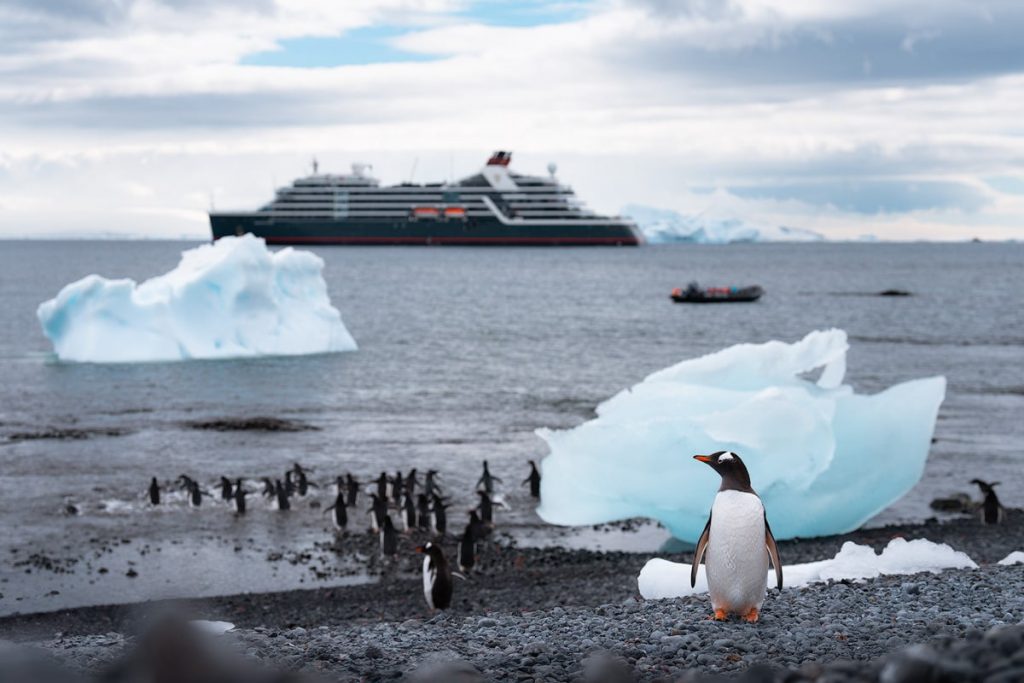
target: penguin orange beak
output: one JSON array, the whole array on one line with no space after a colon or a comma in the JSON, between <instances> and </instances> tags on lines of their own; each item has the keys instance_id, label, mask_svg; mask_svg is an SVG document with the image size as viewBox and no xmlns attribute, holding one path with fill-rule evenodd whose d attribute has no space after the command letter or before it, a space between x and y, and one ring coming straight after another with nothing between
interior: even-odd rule
<instances>
[{"instance_id":1,"label":"penguin orange beak","mask_svg":"<svg viewBox=\"0 0 1024 683\"><path fill-rule=\"evenodd\" d=\"M698 461L708 464L711 462L711 457L706 455L694 455L693 458Z\"/></svg>"},{"instance_id":2,"label":"penguin orange beak","mask_svg":"<svg viewBox=\"0 0 1024 683\"><path fill-rule=\"evenodd\" d=\"M415 552L419 553L423 553L426 551L425 550L424 546L418 546L415 548Z\"/></svg>"}]
</instances>

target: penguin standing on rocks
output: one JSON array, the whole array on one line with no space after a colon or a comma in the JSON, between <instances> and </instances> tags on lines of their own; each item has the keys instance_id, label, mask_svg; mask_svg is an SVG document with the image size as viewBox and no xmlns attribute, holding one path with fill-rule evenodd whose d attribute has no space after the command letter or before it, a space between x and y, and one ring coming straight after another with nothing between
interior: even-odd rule
<instances>
[{"instance_id":1,"label":"penguin standing on rocks","mask_svg":"<svg viewBox=\"0 0 1024 683\"><path fill-rule=\"evenodd\" d=\"M233 498L235 506L236 515L244 515L246 512L246 496L248 492L242 487L242 481L239 477L235 484L233 492Z\"/></svg>"},{"instance_id":2,"label":"penguin standing on rocks","mask_svg":"<svg viewBox=\"0 0 1024 683\"><path fill-rule=\"evenodd\" d=\"M151 505L156 506L160 504L161 496L161 491L156 477L152 477L148 490L148 496Z\"/></svg>"},{"instance_id":3,"label":"penguin standing on rocks","mask_svg":"<svg viewBox=\"0 0 1024 683\"><path fill-rule=\"evenodd\" d=\"M460 571L468 575L473 569L475 565L476 555L476 541L470 525L467 526L460 539L458 548L457 559Z\"/></svg>"},{"instance_id":4,"label":"penguin standing on rocks","mask_svg":"<svg viewBox=\"0 0 1024 683\"><path fill-rule=\"evenodd\" d=\"M392 499L394 502L395 506L400 506L405 490L405 485L403 476L401 471L397 471L392 481Z\"/></svg>"},{"instance_id":5,"label":"penguin standing on rocks","mask_svg":"<svg viewBox=\"0 0 1024 683\"><path fill-rule=\"evenodd\" d=\"M274 482L268 477L264 477L262 480L264 488L263 487L262 496L269 498L273 498L276 494L276 490Z\"/></svg>"},{"instance_id":6,"label":"penguin standing on rocks","mask_svg":"<svg viewBox=\"0 0 1024 683\"><path fill-rule=\"evenodd\" d=\"M440 487L436 480L439 478L439 474L437 470L429 469L426 474L424 486L426 495L430 496L435 494L439 495L443 494Z\"/></svg>"},{"instance_id":7,"label":"penguin standing on rocks","mask_svg":"<svg viewBox=\"0 0 1024 683\"><path fill-rule=\"evenodd\" d=\"M430 528L431 518L429 500L427 495L422 493L417 495L417 526L421 529L425 530Z\"/></svg>"},{"instance_id":8,"label":"penguin standing on rocks","mask_svg":"<svg viewBox=\"0 0 1024 683\"><path fill-rule=\"evenodd\" d=\"M359 491L359 483L350 473L346 473L347 503L348 507L355 507L357 503Z\"/></svg>"},{"instance_id":9,"label":"penguin standing on rocks","mask_svg":"<svg viewBox=\"0 0 1024 683\"><path fill-rule=\"evenodd\" d=\"M432 523L434 532L442 536L446 535L447 525L447 521L446 512L447 506L444 501L440 496L434 495L431 503Z\"/></svg>"},{"instance_id":10,"label":"penguin standing on rocks","mask_svg":"<svg viewBox=\"0 0 1024 683\"><path fill-rule=\"evenodd\" d=\"M489 471L489 468L487 460L483 460L483 472L475 487L479 489L482 487L483 491L491 495L494 491L494 482L502 482L501 478L493 476Z\"/></svg>"},{"instance_id":11,"label":"penguin standing on rocks","mask_svg":"<svg viewBox=\"0 0 1024 683\"><path fill-rule=\"evenodd\" d=\"M344 531L347 526L347 513L345 497L345 493L343 489L339 489L336 495L335 502L324 511L324 514L333 511L332 519L336 530Z\"/></svg>"},{"instance_id":12,"label":"penguin standing on rocks","mask_svg":"<svg viewBox=\"0 0 1024 683\"><path fill-rule=\"evenodd\" d=\"M224 501L228 501L232 500L234 496L232 482L227 477L221 476L220 481L221 499Z\"/></svg>"},{"instance_id":13,"label":"penguin standing on rocks","mask_svg":"<svg viewBox=\"0 0 1024 683\"><path fill-rule=\"evenodd\" d=\"M415 488L419 483L416 468L412 468L409 472L405 479L405 497L411 497L415 495Z\"/></svg>"},{"instance_id":14,"label":"penguin standing on rocks","mask_svg":"<svg viewBox=\"0 0 1024 683\"><path fill-rule=\"evenodd\" d=\"M381 556L384 558L396 558L398 550L398 534L391 519L390 514L385 513L380 532L380 544Z\"/></svg>"},{"instance_id":15,"label":"penguin standing on rocks","mask_svg":"<svg viewBox=\"0 0 1024 683\"><path fill-rule=\"evenodd\" d=\"M480 502L477 508L479 511L481 520L485 526L493 527L493 501L486 491L478 491Z\"/></svg>"},{"instance_id":16,"label":"penguin standing on rocks","mask_svg":"<svg viewBox=\"0 0 1024 683\"><path fill-rule=\"evenodd\" d=\"M371 532L375 533L379 532L384 522L384 519L387 515L387 504L386 499L380 497L375 493L371 493L371 497L372 501L371 506L368 510L370 517Z\"/></svg>"},{"instance_id":17,"label":"penguin standing on rocks","mask_svg":"<svg viewBox=\"0 0 1024 683\"><path fill-rule=\"evenodd\" d=\"M432 610L444 610L450 606L453 592L453 583L451 570L440 546L429 542L424 545L416 548L416 552L424 554L423 573L423 586L424 594L428 607Z\"/></svg>"},{"instance_id":18,"label":"penguin standing on rocks","mask_svg":"<svg viewBox=\"0 0 1024 683\"><path fill-rule=\"evenodd\" d=\"M295 484L293 478L293 470L287 470L284 475L284 489L286 496L290 498L290 497L294 495L296 490Z\"/></svg>"},{"instance_id":19,"label":"penguin standing on rocks","mask_svg":"<svg viewBox=\"0 0 1024 683\"><path fill-rule=\"evenodd\" d=\"M982 492L983 498L980 508L980 517L984 524L990 525L1002 523L1005 516L1005 511L995 492L994 487L1000 484L1000 482L987 483L979 479L973 479L971 483L976 484Z\"/></svg>"},{"instance_id":20,"label":"penguin standing on rocks","mask_svg":"<svg viewBox=\"0 0 1024 683\"><path fill-rule=\"evenodd\" d=\"M467 530L472 538L474 542L484 539L488 534L489 530L477 514L475 509L469 511L470 520L467 526Z\"/></svg>"},{"instance_id":21,"label":"penguin standing on rocks","mask_svg":"<svg viewBox=\"0 0 1024 683\"><path fill-rule=\"evenodd\" d=\"M522 486L528 483L530 488L530 495L534 498L540 499L540 486L541 476L534 460L528 460L531 470L529 476L522 482Z\"/></svg>"},{"instance_id":22,"label":"penguin standing on rocks","mask_svg":"<svg viewBox=\"0 0 1024 683\"><path fill-rule=\"evenodd\" d=\"M280 511L286 511L290 510L290 503L289 499L290 495L285 485L279 480L275 480L275 494L277 505L277 509Z\"/></svg>"},{"instance_id":23,"label":"penguin standing on rocks","mask_svg":"<svg viewBox=\"0 0 1024 683\"><path fill-rule=\"evenodd\" d=\"M385 472L381 472L376 481L377 488L377 492L376 494L381 500L386 501L388 500L388 492L389 480Z\"/></svg>"},{"instance_id":24,"label":"penguin standing on rocks","mask_svg":"<svg viewBox=\"0 0 1024 683\"><path fill-rule=\"evenodd\" d=\"M765 578L770 561L774 565L778 589L782 590L783 576L777 546L769 526L762 501L752 488L748 471L738 455L729 451L719 451L709 455L695 455L694 459L709 465L721 476L722 482L714 501L708 521L697 543L691 571L691 586L695 586L699 564L706 551L706 570L708 587L715 620L726 620L730 614L737 614L750 623L756 622L766 594Z\"/></svg>"},{"instance_id":25,"label":"penguin standing on rocks","mask_svg":"<svg viewBox=\"0 0 1024 683\"><path fill-rule=\"evenodd\" d=\"M417 527L417 513L415 501L412 496L406 495L403 500L402 515L404 531L409 532Z\"/></svg>"}]
</instances>

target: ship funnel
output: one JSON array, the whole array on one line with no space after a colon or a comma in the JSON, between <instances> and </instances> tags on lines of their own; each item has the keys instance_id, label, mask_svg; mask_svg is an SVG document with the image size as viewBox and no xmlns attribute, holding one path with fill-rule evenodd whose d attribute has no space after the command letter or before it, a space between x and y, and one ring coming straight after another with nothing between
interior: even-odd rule
<instances>
[{"instance_id":1,"label":"ship funnel","mask_svg":"<svg viewBox=\"0 0 1024 683\"><path fill-rule=\"evenodd\" d=\"M547 169L551 177L554 178L557 170L557 164L554 162L548 162Z\"/></svg>"}]
</instances>

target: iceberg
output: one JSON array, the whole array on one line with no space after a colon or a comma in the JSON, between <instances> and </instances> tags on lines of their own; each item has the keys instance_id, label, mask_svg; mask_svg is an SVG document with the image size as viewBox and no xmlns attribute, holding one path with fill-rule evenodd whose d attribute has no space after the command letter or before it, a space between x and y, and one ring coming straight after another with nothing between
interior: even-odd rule
<instances>
[{"instance_id":1,"label":"iceberg","mask_svg":"<svg viewBox=\"0 0 1024 683\"><path fill-rule=\"evenodd\" d=\"M129 279L109 279L93 274L65 286L56 297L41 304L36 312L44 333L52 342L56 355L63 361L110 363L307 354L356 350L357 345L343 323L339 311L331 305L322 273L324 262L314 253L287 248L273 253L267 249L264 240L249 234L239 237L227 237L183 252L175 269L139 284Z\"/></svg>"},{"instance_id":2,"label":"iceberg","mask_svg":"<svg viewBox=\"0 0 1024 683\"><path fill-rule=\"evenodd\" d=\"M944 376L908 381L871 396L857 394L843 382L848 346L844 330L814 331L797 343L741 344L661 370L599 405L596 418L567 431L537 430L550 450L542 464L540 517L552 524L587 525L635 517L659 519L676 538L693 543L700 537L720 481L716 472L691 460L691 455L729 449L741 455L762 498L775 538L808 537L850 532L906 493L921 478L946 384ZM821 368L816 381L806 375Z\"/></svg>"},{"instance_id":3,"label":"iceberg","mask_svg":"<svg viewBox=\"0 0 1024 683\"><path fill-rule=\"evenodd\" d=\"M620 213L634 219L649 244L690 243L723 244L745 242L798 242L821 241L825 239L823 235L809 230L782 226L760 226L735 218L713 218L701 214L690 216L671 210L631 204L624 207Z\"/></svg>"},{"instance_id":4,"label":"iceberg","mask_svg":"<svg viewBox=\"0 0 1024 683\"><path fill-rule=\"evenodd\" d=\"M869 579L884 575L904 575L925 572L936 572L947 569L975 569L979 566L967 555L948 546L923 539L908 541L901 537L890 541L879 556L870 546L846 542L832 559L808 563L783 566L784 588L796 588L819 582ZM690 586L691 565L655 558L647 562L638 576L638 586L641 596L648 600L683 597L708 592L704 564L699 567L695 587ZM766 576L766 586L774 589L776 580L773 569Z\"/></svg>"}]
</instances>

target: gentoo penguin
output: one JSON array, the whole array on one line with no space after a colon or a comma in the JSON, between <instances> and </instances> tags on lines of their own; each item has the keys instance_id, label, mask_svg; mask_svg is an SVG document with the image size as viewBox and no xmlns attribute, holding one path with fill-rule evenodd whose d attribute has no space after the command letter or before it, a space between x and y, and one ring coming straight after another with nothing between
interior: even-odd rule
<instances>
[{"instance_id":1,"label":"gentoo penguin","mask_svg":"<svg viewBox=\"0 0 1024 683\"><path fill-rule=\"evenodd\" d=\"M156 506L160 504L160 499L161 491L156 477L152 477L148 490L148 495L151 505Z\"/></svg>"},{"instance_id":2,"label":"gentoo penguin","mask_svg":"<svg viewBox=\"0 0 1024 683\"><path fill-rule=\"evenodd\" d=\"M263 496L273 498L276 494L276 490L274 482L268 477L264 477L262 480L264 487L262 493Z\"/></svg>"},{"instance_id":3,"label":"gentoo penguin","mask_svg":"<svg viewBox=\"0 0 1024 683\"><path fill-rule=\"evenodd\" d=\"M303 496L307 495L310 484L304 470L298 469L295 474L296 478L296 489L299 495Z\"/></svg>"},{"instance_id":4,"label":"gentoo penguin","mask_svg":"<svg viewBox=\"0 0 1024 683\"><path fill-rule=\"evenodd\" d=\"M198 483L193 480L189 480L187 491L188 493L190 506L197 508L201 506L203 493Z\"/></svg>"},{"instance_id":5,"label":"gentoo penguin","mask_svg":"<svg viewBox=\"0 0 1024 683\"><path fill-rule=\"evenodd\" d=\"M980 509L980 515L982 522L989 525L1002 523L1005 513L1004 509L999 500L994 489L1000 482L987 483L979 479L973 479L971 483L977 484L983 495L983 500Z\"/></svg>"},{"instance_id":6,"label":"gentoo penguin","mask_svg":"<svg viewBox=\"0 0 1024 683\"><path fill-rule=\"evenodd\" d=\"M522 482L522 486L528 483L530 487L530 495L535 498L540 498L540 485L541 477L534 460L529 460L530 468L530 473L526 479Z\"/></svg>"},{"instance_id":7,"label":"gentoo penguin","mask_svg":"<svg viewBox=\"0 0 1024 683\"><path fill-rule=\"evenodd\" d=\"M476 554L476 540L472 531L471 525L467 525L460 539L458 550L457 559L460 570L467 575L471 572L475 564Z\"/></svg>"},{"instance_id":8,"label":"gentoo penguin","mask_svg":"<svg viewBox=\"0 0 1024 683\"><path fill-rule=\"evenodd\" d=\"M426 474L424 486L425 492L428 496L436 494L441 495L442 491L436 480L439 478L439 474L437 470L429 469Z\"/></svg>"},{"instance_id":9,"label":"gentoo penguin","mask_svg":"<svg viewBox=\"0 0 1024 683\"><path fill-rule=\"evenodd\" d=\"M221 499L224 501L230 501L234 498L232 483L228 478L221 476L220 481Z\"/></svg>"},{"instance_id":10,"label":"gentoo penguin","mask_svg":"<svg viewBox=\"0 0 1024 683\"><path fill-rule=\"evenodd\" d=\"M502 482L500 478L494 476L490 474L487 460L483 460L483 472L477 483L476 488L482 488L486 493L490 494L494 492L494 482Z\"/></svg>"},{"instance_id":11,"label":"gentoo penguin","mask_svg":"<svg viewBox=\"0 0 1024 683\"><path fill-rule=\"evenodd\" d=\"M290 510L289 494L287 490L286 486L282 485L281 480L275 480L275 494L277 505L277 509L280 511L286 511Z\"/></svg>"},{"instance_id":12,"label":"gentoo penguin","mask_svg":"<svg viewBox=\"0 0 1024 683\"><path fill-rule=\"evenodd\" d=\"M241 479L239 478L234 485L233 496L237 516L246 514L246 496L248 492L243 488Z\"/></svg>"},{"instance_id":13,"label":"gentoo penguin","mask_svg":"<svg viewBox=\"0 0 1024 683\"><path fill-rule=\"evenodd\" d=\"M431 503L432 523L433 528L436 533L442 536L446 535L447 523L446 512L447 506L444 501L440 496L434 495Z\"/></svg>"},{"instance_id":14,"label":"gentoo penguin","mask_svg":"<svg viewBox=\"0 0 1024 683\"><path fill-rule=\"evenodd\" d=\"M377 489L377 495L381 500L386 501L388 500L388 490L389 480L385 472L381 472L376 481Z\"/></svg>"},{"instance_id":15,"label":"gentoo penguin","mask_svg":"<svg viewBox=\"0 0 1024 683\"><path fill-rule=\"evenodd\" d=\"M452 574L447 561L440 546L429 542L424 545L416 548L416 552L424 554L423 573L423 584L424 594L428 607L432 610L444 610L450 606L453 590Z\"/></svg>"},{"instance_id":16,"label":"gentoo penguin","mask_svg":"<svg viewBox=\"0 0 1024 683\"><path fill-rule=\"evenodd\" d=\"M372 501L371 506L368 510L372 532L379 532L383 524L384 519L387 515L387 504L386 499L381 498L375 493L370 493Z\"/></svg>"},{"instance_id":17,"label":"gentoo penguin","mask_svg":"<svg viewBox=\"0 0 1024 683\"><path fill-rule=\"evenodd\" d=\"M346 473L347 503L348 507L356 507L359 491L359 483L356 479L352 477L351 473Z\"/></svg>"},{"instance_id":18,"label":"gentoo penguin","mask_svg":"<svg viewBox=\"0 0 1024 683\"><path fill-rule=\"evenodd\" d=\"M332 517L334 525L337 530L342 531L347 527L347 516L346 503L343 490L339 490L336 495L335 502L324 511L324 514L333 511L334 513Z\"/></svg>"},{"instance_id":19,"label":"gentoo penguin","mask_svg":"<svg viewBox=\"0 0 1024 683\"><path fill-rule=\"evenodd\" d=\"M486 525L493 525L493 503L487 492L483 491L478 491L480 502L477 508L480 513L480 520Z\"/></svg>"},{"instance_id":20,"label":"gentoo penguin","mask_svg":"<svg viewBox=\"0 0 1024 683\"><path fill-rule=\"evenodd\" d=\"M392 481L392 499L396 506L400 506L402 497L405 491L405 485L403 476L401 471L397 471Z\"/></svg>"},{"instance_id":21,"label":"gentoo penguin","mask_svg":"<svg viewBox=\"0 0 1024 683\"><path fill-rule=\"evenodd\" d=\"M407 495L404 498L402 509L402 515L404 530L408 532L417 527L417 512L414 500L411 496Z\"/></svg>"},{"instance_id":22,"label":"gentoo penguin","mask_svg":"<svg viewBox=\"0 0 1024 683\"><path fill-rule=\"evenodd\" d=\"M385 512L380 532L380 545L381 555L383 558L396 557L398 550L398 534L394 526L390 515Z\"/></svg>"},{"instance_id":23,"label":"gentoo penguin","mask_svg":"<svg viewBox=\"0 0 1024 683\"><path fill-rule=\"evenodd\" d=\"M429 500L427 495L422 493L417 495L417 526L421 529L430 529L431 520Z\"/></svg>"},{"instance_id":24,"label":"gentoo penguin","mask_svg":"<svg viewBox=\"0 0 1024 683\"><path fill-rule=\"evenodd\" d=\"M295 484L293 478L293 470L287 470L284 475L284 490L287 497L291 497L295 492Z\"/></svg>"},{"instance_id":25,"label":"gentoo penguin","mask_svg":"<svg viewBox=\"0 0 1024 683\"><path fill-rule=\"evenodd\" d=\"M470 534L474 543L485 538L488 534L488 530L485 524L482 522L475 509L469 511L470 520L467 526L467 530Z\"/></svg>"},{"instance_id":26,"label":"gentoo penguin","mask_svg":"<svg viewBox=\"0 0 1024 683\"><path fill-rule=\"evenodd\" d=\"M774 566L778 590L782 589L783 582L782 567L761 499L752 488L748 471L738 455L729 451L719 451L709 455L697 455L693 458L709 465L721 475L722 482L714 501L708 521L697 543L691 571L691 586L695 585L698 567L706 551L706 574L715 620L725 620L730 613L739 615L749 622L756 622L766 594L766 576L770 560Z\"/></svg>"},{"instance_id":27,"label":"gentoo penguin","mask_svg":"<svg viewBox=\"0 0 1024 683\"><path fill-rule=\"evenodd\" d=\"M415 495L415 489L418 484L417 469L412 467L405 479L405 494L407 497L411 497Z\"/></svg>"}]
</instances>

